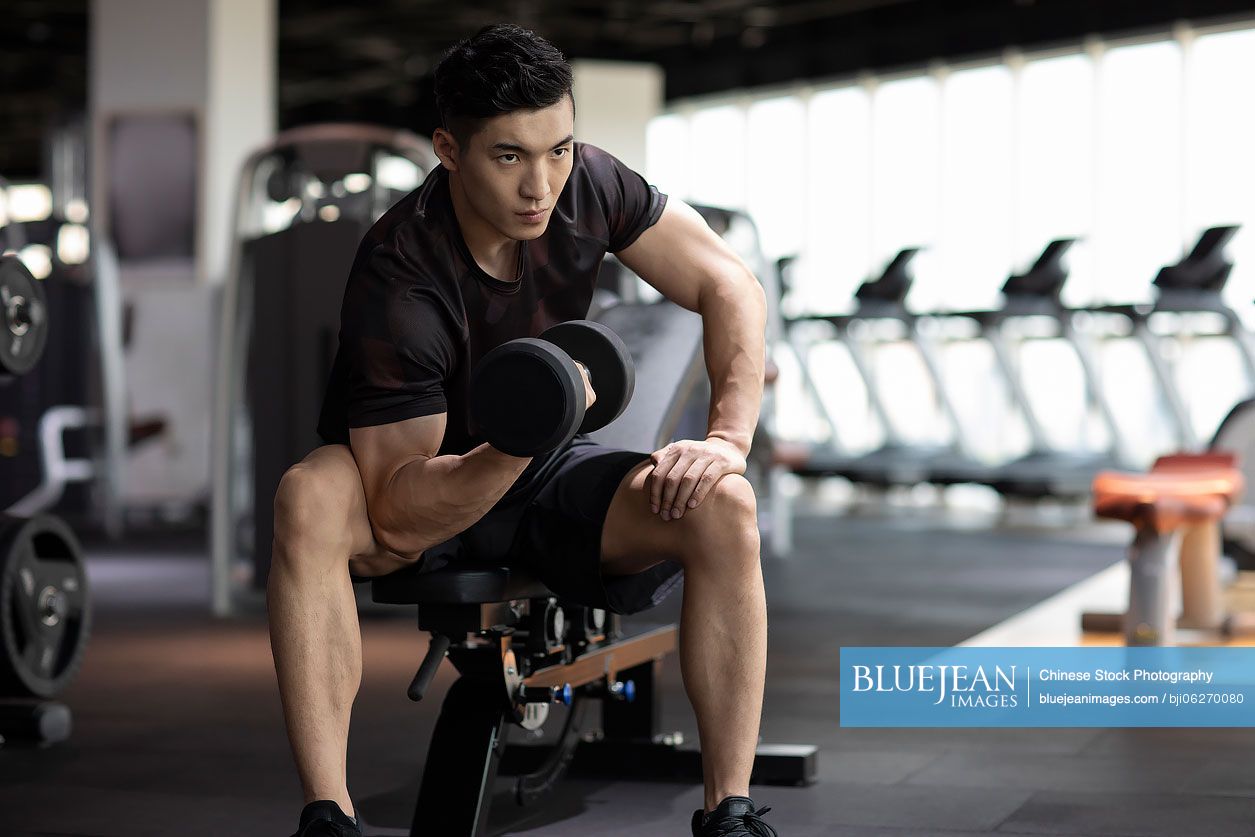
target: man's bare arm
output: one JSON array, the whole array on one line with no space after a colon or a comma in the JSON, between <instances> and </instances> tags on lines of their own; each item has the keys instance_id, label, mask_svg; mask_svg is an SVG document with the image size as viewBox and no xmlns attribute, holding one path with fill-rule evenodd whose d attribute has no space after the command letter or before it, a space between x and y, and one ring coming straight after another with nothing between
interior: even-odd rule
<instances>
[{"instance_id":1,"label":"man's bare arm","mask_svg":"<svg viewBox=\"0 0 1255 837\"><path fill-rule=\"evenodd\" d=\"M376 539L386 548L402 556L413 556L466 530L496 504L532 459L509 456L485 443L462 455L437 455L446 427L446 414L441 413L378 426L350 429L350 445L362 476L370 519Z\"/></svg>"},{"instance_id":2,"label":"man's bare arm","mask_svg":"<svg viewBox=\"0 0 1255 837\"><path fill-rule=\"evenodd\" d=\"M684 202L670 198L659 221L640 235L636 242L618 254L620 260L670 300L702 316L704 329L704 353L712 391L707 439L717 438L733 444L742 456L747 455L761 405L765 359L766 298L761 285L731 247L711 229L698 213Z\"/></svg>"}]
</instances>

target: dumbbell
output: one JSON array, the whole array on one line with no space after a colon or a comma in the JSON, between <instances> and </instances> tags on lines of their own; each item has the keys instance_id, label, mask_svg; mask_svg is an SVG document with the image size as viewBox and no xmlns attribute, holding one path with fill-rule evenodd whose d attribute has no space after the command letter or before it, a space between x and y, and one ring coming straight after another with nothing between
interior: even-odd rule
<instances>
[{"instance_id":1,"label":"dumbbell","mask_svg":"<svg viewBox=\"0 0 1255 837\"><path fill-rule=\"evenodd\" d=\"M610 423L622 413L633 395L635 376L631 354L621 338L603 324L585 319L556 324L537 338L520 338L503 344L486 353L474 370L468 396L471 418L479 434L495 448L510 455L524 457L537 456L564 445L578 433L589 433ZM585 365L596 398L591 407L586 404L584 381L576 362Z\"/></svg>"}]
</instances>

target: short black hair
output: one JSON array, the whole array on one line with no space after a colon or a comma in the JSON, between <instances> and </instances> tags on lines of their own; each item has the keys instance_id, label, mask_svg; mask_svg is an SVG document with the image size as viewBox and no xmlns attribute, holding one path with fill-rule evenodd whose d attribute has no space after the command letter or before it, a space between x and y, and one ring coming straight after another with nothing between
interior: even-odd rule
<instances>
[{"instance_id":1,"label":"short black hair","mask_svg":"<svg viewBox=\"0 0 1255 837\"><path fill-rule=\"evenodd\" d=\"M448 50L436 68L434 75L435 98L442 125L462 145L476 132L480 120L522 109L539 109L552 106L568 96L572 98L573 72L563 54L550 42L532 31L514 24L494 24L482 28L473 36L460 41Z\"/></svg>"}]
</instances>

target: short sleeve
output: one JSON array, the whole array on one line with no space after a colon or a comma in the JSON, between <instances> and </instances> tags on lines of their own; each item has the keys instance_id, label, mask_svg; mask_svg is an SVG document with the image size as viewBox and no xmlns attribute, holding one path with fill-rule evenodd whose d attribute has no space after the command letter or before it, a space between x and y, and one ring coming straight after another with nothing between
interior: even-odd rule
<instances>
[{"instance_id":1,"label":"short sleeve","mask_svg":"<svg viewBox=\"0 0 1255 837\"><path fill-rule=\"evenodd\" d=\"M657 222L663 211L667 198L639 174L612 155L596 147L584 144L581 148L583 159L605 212L608 235L608 252L619 252L634 243L644 231Z\"/></svg>"},{"instance_id":2,"label":"short sleeve","mask_svg":"<svg viewBox=\"0 0 1255 837\"><path fill-rule=\"evenodd\" d=\"M435 286L422 280L409 260L386 243L375 247L351 278L352 292L347 296L341 322L341 349L347 354L347 414L349 427L375 426L447 411L445 384L455 359L447 301Z\"/></svg>"}]
</instances>

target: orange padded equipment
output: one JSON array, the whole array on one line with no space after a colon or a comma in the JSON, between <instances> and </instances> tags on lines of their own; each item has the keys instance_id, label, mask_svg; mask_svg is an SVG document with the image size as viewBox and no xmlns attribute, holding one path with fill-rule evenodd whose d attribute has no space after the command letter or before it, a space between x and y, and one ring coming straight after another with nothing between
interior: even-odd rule
<instances>
[{"instance_id":1,"label":"orange padded equipment","mask_svg":"<svg viewBox=\"0 0 1255 837\"><path fill-rule=\"evenodd\" d=\"M1101 472L1093 480L1094 509L1096 516L1130 521L1135 527L1135 537L1129 550L1130 568L1129 606L1121 621L1129 645L1164 645L1173 643L1175 626L1227 630L1231 622L1225 613L1219 573L1220 541L1218 523L1243 490L1243 480L1233 453L1213 452L1202 454L1176 454L1159 458L1148 474ZM1168 575L1179 571L1181 596L1179 621L1175 618ZM1110 615L1085 614L1082 624L1091 627L1110 624Z\"/></svg>"},{"instance_id":2,"label":"orange padded equipment","mask_svg":"<svg viewBox=\"0 0 1255 837\"><path fill-rule=\"evenodd\" d=\"M1241 493L1243 485L1241 473L1234 467L1200 465L1192 467L1184 461L1175 461L1143 475L1103 471L1095 476L1093 484L1094 508L1096 516L1130 521L1139 526L1148 526L1161 533L1167 533L1185 526L1220 519Z\"/></svg>"},{"instance_id":3,"label":"orange padded equipment","mask_svg":"<svg viewBox=\"0 0 1255 837\"><path fill-rule=\"evenodd\" d=\"M1239 467L1237 455L1231 452L1219 451L1209 451L1202 453L1179 453L1160 456L1153 465L1151 470L1156 472L1185 470L1196 471L1202 469L1227 468L1234 469Z\"/></svg>"}]
</instances>

